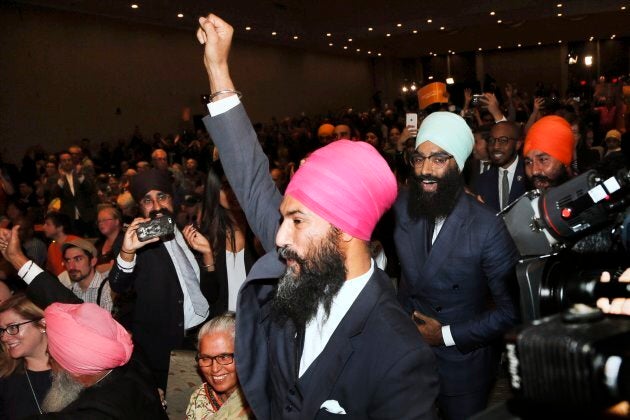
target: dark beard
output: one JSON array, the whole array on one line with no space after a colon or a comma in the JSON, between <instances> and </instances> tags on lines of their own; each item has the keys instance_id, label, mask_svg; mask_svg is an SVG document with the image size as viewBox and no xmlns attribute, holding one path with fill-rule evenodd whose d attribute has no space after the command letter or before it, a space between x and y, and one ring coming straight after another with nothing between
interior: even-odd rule
<instances>
[{"instance_id":1,"label":"dark beard","mask_svg":"<svg viewBox=\"0 0 630 420\"><path fill-rule=\"evenodd\" d=\"M330 311L332 302L344 283L346 276L346 272L343 256L338 248L337 230L331 229L327 237L304 258L299 257L296 252L286 247L280 248L279 254L282 258L294 260L299 266L299 271L295 272L293 268L287 267L284 274L280 277L276 293L272 302L272 315L275 321L283 325L287 319L291 319L297 327L304 327L316 314L321 303L327 317Z\"/></svg>"},{"instance_id":2,"label":"dark beard","mask_svg":"<svg viewBox=\"0 0 630 420\"><path fill-rule=\"evenodd\" d=\"M158 217L158 215L162 215L161 217L167 216L170 217L174 217L173 213L166 208L161 208L158 210L153 210L149 212L148 216L150 219L154 219Z\"/></svg>"},{"instance_id":3,"label":"dark beard","mask_svg":"<svg viewBox=\"0 0 630 420\"><path fill-rule=\"evenodd\" d=\"M534 175L529 179L530 189L534 188L535 182L537 181L544 182L548 182L550 187L555 187L562 184L570 179L568 173L562 167L562 169L555 178L556 179L552 180L548 177L543 175Z\"/></svg>"},{"instance_id":4,"label":"dark beard","mask_svg":"<svg viewBox=\"0 0 630 420\"><path fill-rule=\"evenodd\" d=\"M49 413L58 412L62 410L71 403L75 401L83 390L85 386L75 380L65 371L52 372L52 382L51 387L42 403L42 410Z\"/></svg>"},{"instance_id":5,"label":"dark beard","mask_svg":"<svg viewBox=\"0 0 630 420\"><path fill-rule=\"evenodd\" d=\"M463 190L463 180L457 168L450 168L442 178L419 175L411 176L409 181L410 187L408 205L408 213L411 219L415 221L424 217L432 219L440 218L444 218L450 214ZM436 191L427 193L422 189L422 180L432 180L436 181L438 186Z\"/></svg>"}]
</instances>

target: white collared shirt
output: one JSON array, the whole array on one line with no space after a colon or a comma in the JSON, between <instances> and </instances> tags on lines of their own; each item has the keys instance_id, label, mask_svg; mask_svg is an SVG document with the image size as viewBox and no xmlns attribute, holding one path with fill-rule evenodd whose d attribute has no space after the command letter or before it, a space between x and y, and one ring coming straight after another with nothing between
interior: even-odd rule
<instances>
[{"instance_id":1,"label":"white collared shirt","mask_svg":"<svg viewBox=\"0 0 630 420\"><path fill-rule=\"evenodd\" d=\"M510 190L511 191L516 169L519 161L519 156L517 155L515 159L510 166L506 169L499 167L498 170L498 183L499 203L503 203L502 190L502 182L504 170L508 172L508 182Z\"/></svg>"},{"instance_id":2,"label":"white collared shirt","mask_svg":"<svg viewBox=\"0 0 630 420\"><path fill-rule=\"evenodd\" d=\"M352 279L346 280L338 293L333 299L328 317L326 318L324 309L322 305L319 306L316 316L308 322L305 329L304 344L300 362L299 376L301 377L322 352L336 329L374 272L375 267L372 259L370 269L364 274Z\"/></svg>"}]
</instances>

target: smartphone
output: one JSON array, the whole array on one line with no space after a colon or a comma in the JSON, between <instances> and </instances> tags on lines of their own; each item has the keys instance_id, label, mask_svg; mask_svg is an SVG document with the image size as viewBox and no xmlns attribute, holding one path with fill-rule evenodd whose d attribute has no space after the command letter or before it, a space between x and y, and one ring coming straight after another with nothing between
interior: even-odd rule
<instances>
[{"instance_id":1,"label":"smartphone","mask_svg":"<svg viewBox=\"0 0 630 420\"><path fill-rule=\"evenodd\" d=\"M156 237L163 237L174 233L174 222L172 218L167 216L163 216L143 223L138 224L137 235L139 241L143 242Z\"/></svg>"},{"instance_id":2,"label":"smartphone","mask_svg":"<svg viewBox=\"0 0 630 420\"><path fill-rule=\"evenodd\" d=\"M414 129L417 129L418 119L417 114L413 113L407 113L406 116L406 127L410 127Z\"/></svg>"}]
</instances>

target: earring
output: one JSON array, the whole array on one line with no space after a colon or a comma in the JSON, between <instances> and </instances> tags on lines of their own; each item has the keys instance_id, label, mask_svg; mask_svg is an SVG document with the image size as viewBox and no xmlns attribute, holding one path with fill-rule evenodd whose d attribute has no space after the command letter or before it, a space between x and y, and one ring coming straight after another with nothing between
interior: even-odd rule
<instances>
[{"instance_id":1,"label":"earring","mask_svg":"<svg viewBox=\"0 0 630 420\"><path fill-rule=\"evenodd\" d=\"M42 334L45 334L46 332L45 328L44 330L43 328L41 331Z\"/></svg>"}]
</instances>

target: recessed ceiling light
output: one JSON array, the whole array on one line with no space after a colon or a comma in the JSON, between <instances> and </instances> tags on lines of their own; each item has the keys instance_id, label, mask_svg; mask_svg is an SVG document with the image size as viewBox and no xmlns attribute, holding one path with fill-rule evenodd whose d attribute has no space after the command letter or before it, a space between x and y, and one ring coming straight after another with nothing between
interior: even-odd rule
<instances>
[{"instance_id":1,"label":"recessed ceiling light","mask_svg":"<svg viewBox=\"0 0 630 420\"><path fill-rule=\"evenodd\" d=\"M541 45L542 43L540 41L536 44L538 45Z\"/></svg>"},{"instance_id":2,"label":"recessed ceiling light","mask_svg":"<svg viewBox=\"0 0 630 420\"><path fill-rule=\"evenodd\" d=\"M440 30L445 30L445 28L446 27L442 26L441 25Z\"/></svg>"},{"instance_id":3,"label":"recessed ceiling light","mask_svg":"<svg viewBox=\"0 0 630 420\"><path fill-rule=\"evenodd\" d=\"M493 12L492 10L490 13L490 16L494 16L495 14L494 10Z\"/></svg>"},{"instance_id":4,"label":"recessed ceiling light","mask_svg":"<svg viewBox=\"0 0 630 420\"><path fill-rule=\"evenodd\" d=\"M592 35L589 39L589 41L593 41L594 39L594 38Z\"/></svg>"},{"instance_id":5,"label":"recessed ceiling light","mask_svg":"<svg viewBox=\"0 0 630 420\"><path fill-rule=\"evenodd\" d=\"M376 54L380 57L382 54L380 53Z\"/></svg>"},{"instance_id":6,"label":"recessed ceiling light","mask_svg":"<svg viewBox=\"0 0 630 420\"><path fill-rule=\"evenodd\" d=\"M293 38L294 40L298 40L300 38L296 35L294 35Z\"/></svg>"},{"instance_id":7,"label":"recessed ceiling light","mask_svg":"<svg viewBox=\"0 0 630 420\"><path fill-rule=\"evenodd\" d=\"M346 50L348 49L348 46L343 46L343 49Z\"/></svg>"},{"instance_id":8,"label":"recessed ceiling light","mask_svg":"<svg viewBox=\"0 0 630 420\"><path fill-rule=\"evenodd\" d=\"M562 13L558 13L557 16L560 17L562 16Z\"/></svg>"},{"instance_id":9,"label":"recessed ceiling light","mask_svg":"<svg viewBox=\"0 0 630 420\"><path fill-rule=\"evenodd\" d=\"M401 26L402 28L402 23L398 23L396 26L400 28Z\"/></svg>"},{"instance_id":10,"label":"recessed ceiling light","mask_svg":"<svg viewBox=\"0 0 630 420\"><path fill-rule=\"evenodd\" d=\"M450 53L453 55L456 53L454 51Z\"/></svg>"},{"instance_id":11,"label":"recessed ceiling light","mask_svg":"<svg viewBox=\"0 0 630 420\"><path fill-rule=\"evenodd\" d=\"M562 43L562 40L559 40L558 43Z\"/></svg>"},{"instance_id":12,"label":"recessed ceiling light","mask_svg":"<svg viewBox=\"0 0 630 420\"><path fill-rule=\"evenodd\" d=\"M433 76L428 76L428 80L433 80Z\"/></svg>"},{"instance_id":13,"label":"recessed ceiling light","mask_svg":"<svg viewBox=\"0 0 630 420\"><path fill-rule=\"evenodd\" d=\"M392 34L388 33L387 32L386 37L390 37L391 35Z\"/></svg>"},{"instance_id":14,"label":"recessed ceiling light","mask_svg":"<svg viewBox=\"0 0 630 420\"><path fill-rule=\"evenodd\" d=\"M348 38L348 42L352 42L354 40L352 38Z\"/></svg>"},{"instance_id":15,"label":"recessed ceiling light","mask_svg":"<svg viewBox=\"0 0 630 420\"><path fill-rule=\"evenodd\" d=\"M139 8L138 4L131 4L131 8L133 9L137 9Z\"/></svg>"},{"instance_id":16,"label":"recessed ceiling light","mask_svg":"<svg viewBox=\"0 0 630 420\"><path fill-rule=\"evenodd\" d=\"M480 47L479 46L478 51L482 51L482 48Z\"/></svg>"},{"instance_id":17,"label":"recessed ceiling light","mask_svg":"<svg viewBox=\"0 0 630 420\"><path fill-rule=\"evenodd\" d=\"M503 47L500 45L496 48L500 49Z\"/></svg>"},{"instance_id":18,"label":"recessed ceiling light","mask_svg":"<svg viewBox=\"0 0 630 420\"><path fill-rule=\"evenodd\" d=\"M252 28L248 26L246 27L245 28L246 31L250 31L251 29Z\"/></svg>"},{"instance_id":19,"label":"recessed ceiling light","mask_svg":"<svg viewBox=\"0 0 630 420\"><path fill-rule=\"evenodd\" d=\"M497 21L498 24L502 23L502 20L500 19L498 20Z\"/></svg>"},{"instance_id":20,"label":"recessed ceiling light","mask_svg":"<svg viewBox=\"0 0 630 420\"><path fill-rule=\"evenodd\" d=\"M449 48L448 53L451 53L452 50L451 51Z\"/></svg>"},{"instance_id":21,"label":"recessed ceiling light","mask_svg":"<svg viewBox=\"0 0 630 420\"><path fill-rule=\"evenodd\" d=\"M371 55L373 53L370 51L366 52Z\"/></svg>"},{"instance_id":22,"label":"recessed ceiling light","mask_svg":"<svg viewBox=\"0 0 630 420\"><path fill-rule=\"evenodd\" d=\"M626 10L626 6L621 6L621 10Z\"/></svg>"},{"instance_id":23,"label":"recessed ceiling light","mask_svg":"<svg viewBox=\"0 0 630 420\"><path fill-rule=\"evenodd\" d=\"M183 13L178 13L177 16L179 18L183 18L184 17Z\"/></svg>"},{"instance_id":24,"label":"recessed ceiling light","mask_svg":"<svg viewBox=\"0 0 630 420\"><path fill-rule=\"evenodd\" d=\"M432 23L432 19L427 19L427 23Z\"/></svg>"},{"instance_id":25,"label":"recessed ceiling light","mask_svg":"<svg viewBox=\"0 0 630 420\"><path fill-rule=\"evenodd\" d=\"M413 32L412 30L413 34L417 34L418 32L418 30L413 30Z\"/></svg>"},{"instance_id":26,"label":"recessed ceiling light","mask_svg":"<svg viewBox=\"0 0 630 420\"><path fill-rule=\"evenodd\" d=\"M273 31L271 34L272 36L276 36L277 34L277 32Z\"/></svg>"},{"instance_id":27,"label":"recessed ceiling light","mask_svg":"<svg viewBox=\"0 0 630 420\"><path fill-rule=\"evenodd\" d=\"M562 3L558 3L557 6L559 8L560 8L564 5Z\"/></svg>"},{"instance_id":28,"label":"recessed ceiling light","mask_svg":"<svg viewBox=\"0 0 630 420\"><path fill-rule=\"evenodd\" d=\"M612 36L611 34L611 39L613 39L617 36L614 34Z\"/></svg>"},{"instance_id":29,"label":"recessed ceiling light","mask_svg":"<svg viewBox=\"0 0 630 420\"><path fill-rule=\"evenodd\" d=\"M362 51L358 48L355 50L358 52Z\"/></svg>"},{"instance_id":30,"label":"recessed ceiling light","mask_svg":"<svg viewBox=\"0 0 630 420\"><path fill-rule=\"evenodd\" d=\"M332 42L328 44L328 45L332 47L334 44Z\"/></svg>"},{"instance_id":31,"label":"recessed ceiling light","mask_svg":"<svg viewBox=\"0 0 630 420\"><path fill-rule=\"evenodd\" d=\"M331 37L332 34L330 33L326 33L327 38L328 37Z\"/></svg>"},{"instance_id":32,"label":"recessed ceiling light","mask_svg":"<svg viewBox=\"0 0 630 420\"><path fill-rule=\"evenodd\" d=\"M522 45L519 43L517 46L520 48Z\"/></svg>"},{"instance_id":33,"label":"recessed ceiling light","mask_svg":"<svg viewBox=\"0 0 630 420\"><path fill-rule=\"evenodd\" d=\"M368 31L373 31L373 28L372 27L368 27Z\"/></svg>"}]
</instances>

